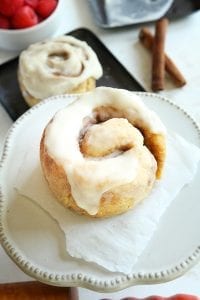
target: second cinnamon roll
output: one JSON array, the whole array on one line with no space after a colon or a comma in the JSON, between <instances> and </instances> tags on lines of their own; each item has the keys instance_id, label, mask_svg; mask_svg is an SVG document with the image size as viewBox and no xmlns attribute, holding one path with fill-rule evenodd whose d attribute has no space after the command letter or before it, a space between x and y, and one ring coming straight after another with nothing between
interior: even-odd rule
<instances>
[{"instance_id":1,"label":"second cinnamon roll","mask_svg":"<svg viewBox=\"0 0 200 300\"><path fill-rule=\"evenodd\" d=\"M31 106L50 96L69 93L80 93L94 89L96 85L96 80L102 76L102 68L97 56L91 47L85 42L77 39L71 36L62 36L32 45L21 53L19 60L18 77L19 84L24 98L30 107Z\"/></svg>"}]
</instances>

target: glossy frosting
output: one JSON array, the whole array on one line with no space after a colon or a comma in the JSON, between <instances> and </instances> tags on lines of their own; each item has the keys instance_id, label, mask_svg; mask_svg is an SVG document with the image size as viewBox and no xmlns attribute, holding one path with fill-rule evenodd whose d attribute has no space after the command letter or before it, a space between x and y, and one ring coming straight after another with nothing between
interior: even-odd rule
<instances>
[{"instance_id":1,"label":"glossy frosting","mask_svg":"<svg viewBox=\"0 0 200 300\"><path fill-rule=\"evenodd\" d=\"M154 133L165 133L165 128L157 115L146 107L140 98L133 93L128 91L103 87L100 87L91 92L78 96L77 100L57 113L47 127L45 133L45 146L49 154L57 163L62 165L66 173L69 182L71 186L72 195L78 206L84 209L90 214L96 214L99 206L99 201L103 193L115 187L132 182L136 176L141 163L141 157L145 158L145 167L149 170L156 170L156 162L152 154L143 144L143 137L139 130L131 125L140 125ZM130 150L122 151L116 146L109 155L98 157L87 156L80 151L80 136L85 117L92 117L96 108L101 106L108 107L114 107L123 117L111 119L103 123L97 124L92 126L88 129L90 143L99 147L102 143L107 144L109 148L111 142L117 145L120 140L127 136L134 141L131 145L128 140ZM105 127L114 124L111 129ZM101 126L103 126L102 131L103 141L101 135ZM114 133L117 137L112 137Z\"/></svg>"},{"instance_id":2,"label":"glossy frosting","mask_svg":"<svg viewBox=\"0 0 200 300\"><path fill-rule=\"evenodd\" d=\"M26 50L21 53L19 63L19 71L22 84L26 89L28 93L38 99L43 99L53 95L62 94L72 90L84 81L91 77L98 79L102 74L102 68L95 53L87 43L79 40L71 36L63 36L44 42L33 44Z\"/></svg>"}]
</instances>

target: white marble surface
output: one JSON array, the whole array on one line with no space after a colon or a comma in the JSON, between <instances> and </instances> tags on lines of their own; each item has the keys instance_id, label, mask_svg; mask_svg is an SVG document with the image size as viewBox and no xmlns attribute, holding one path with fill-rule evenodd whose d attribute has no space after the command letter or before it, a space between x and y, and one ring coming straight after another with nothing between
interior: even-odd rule
<instances>
[{"instance_id":1,"label":"white marble surface","mask_svg":"<svg viewBox=\"0 0 200 300\"><path fill-rule=\"evenodd\" d=\"M171 22L169 26L166 45L168 53L177 63L183 71L188 80L188 85L181 89L175 89L171 84L169 80L167 83L167 90L162 93L168 96L173 101L181 106L193 116L197 122L200 122L200 51L200 40L199 36L200 20L200 11L190 16L181 20L175 22ZM79 27L87 27L97 34L106 45L134 76L139 80L146 90L150 90L149 86L149 75L150 61L149 54L139 45L137 36L140 26L132 26L128 28L108 30L97 28L91 15L87 0L63 0L63 16L62 25L56 34L64 33ZM146 286L135 286L119 292L110 294L101 294L91 291L85 289L79 288L79 294L81 300L91 299L95 300L105 298L119 299L126 296L144 297L155 294L165 296L167 296L178 293L187 293L200 295L200 262L183 276L171 282L161 284ZM30 280L30 278L20 271L0 247L0 282L12 282ZM12 123L11 120L0 104L0 153L2 150L3 144L6 134ZM17 54L15 53L10 53L0 50L0 64Z\"/></svg>"}]
</instances>

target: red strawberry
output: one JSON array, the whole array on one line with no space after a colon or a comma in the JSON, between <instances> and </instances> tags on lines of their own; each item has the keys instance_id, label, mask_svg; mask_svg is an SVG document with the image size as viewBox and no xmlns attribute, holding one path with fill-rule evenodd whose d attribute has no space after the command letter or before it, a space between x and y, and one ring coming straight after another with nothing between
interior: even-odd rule
<instances>
[{"instance_id":1,"label":"red strawberry","mask_svg":"<svg viewBox=\"0 0 200 300\"><path fill-rule=\"evenodd\" d=\"M45 19L39 15L37 15L38 17L38 23L40 23Z\"/></svg>"},{"instance_id":2,"label":"red strawberry","mask_svg":"<svg viewBox=\"0 0 200 300\"><path fill-rule=\"evenodd\" d=\"M33 8L33 9L37 9L36 8L38 4L38 1L40 0L23 0L25 1L25 5L27 5Z\"/></svg>"},{"instance_id":3,"label":"red strawberry","mask_svg":"<svg viewBox=\"0 0 200 300\"><path fill-rule=\"evenodd\" d=\"M200 297L192 295L186 294L178 294L171 296L167 297L157 296L155 295L144 298L131 297L127 297L120 300L200 300Z\"/></svg>"},{"instance_id":4,"label":"red strawberry","mask_svg":"<svg viewBox=\"0 0 200 300\"><path fill-rule=\"evenodd\" d=\"M178 294L174 295L170 297L168 297L168 300L199 300L200 298L200 297L192 295L186 294Z\"/></svg>"},{"instance_id":5,"label":"red strawberry","mask_svg":"<svg viewBox=\"0 0 200 300\"><path fill-rule=\"evenodd\" d=\"M0 28L3 29L9 29L10 27L10 23L8 19L4 16L0 15Z\"/></svg>"},{"instance_id":6,"label":"red strawberry","mask_svg":"<svg viewBox=\"0 0 200 300\"><path fill-rule=\"evenodd\" d=\"M39 0L38 4L36 8L36 12L41 16L44 18L46 18L53 12L57 5L57 1L55 0Z\"/></svg>"},{"instance_id":7,"label":"red strawberry","mask_svg":"<svg viewBox=\"0 0 200 300\"><path fill-rule=\"evenodd\" d=\"M166 300L168 299L161 296L158 296L154 295L152 296L151 296L144 298L131 297L127 297L120 300Z\"/></svg>"},{"instance_id":8,"label":"red strawberry","mask_svg":"<svg viewBox=\"0 0 200 300\"><path fill-rule=\"evenodd\" d=\"M8 16L13 16L14 14L17 10L18 9L22 6L23 6L24 2L24 0L0 0L0 13L4 15L10 17Z\"/></svg>"},{"instance_id":9,"label":"red strawberry","mask_svg":"<svg viewBox=\"0 0 200 300\"><path fill-rule=\"evenodd\" d=\"M12 20L13 27L16 29L20 29L30 27L35 25L38 24L38 18L36 14L32 8L28 6L24 6L20 8L19 8L13 17Z\"/></svg>"}]
</instances>

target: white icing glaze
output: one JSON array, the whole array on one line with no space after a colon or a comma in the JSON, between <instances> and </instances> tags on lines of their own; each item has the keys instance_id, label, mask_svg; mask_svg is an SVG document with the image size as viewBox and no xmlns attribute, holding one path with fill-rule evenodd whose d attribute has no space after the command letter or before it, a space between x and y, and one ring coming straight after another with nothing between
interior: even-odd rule
<instances>
[{"instance_id":1,"label":"white icing glaze","mask_svg":"<svg viewBox=\"0 0 200 300\"><path fill-rule=\"evenodd\" d=\"M88 158L84 157L79 148L79 137L83 124L83 119L88 116L91 116L92 112L96 107L103 106L111 106L123 112L123 115L133 124L136 122L141 124L147 128L153 133L165 133L165 128L158 116L146 107L140 98L133 93L123 90L104 87L100 87L91 92L80 95L77 100L57 113L47 127L45 133L45 145L50 156L58 163L62 165L66 173L69 182L71 186L72 195L78 206L84 209L91 215L97 213L99 205L99 201L103 193L114 187L129 183L134 180L138 170L139 164L139 152L136 146L127 151L121 153L117 157L115 154L99 159ZM150 168L156 164L151 153L149 152ZM144 148L142 138L138 138L141 148Z\"/></svg>"},{"instance_id":2,"label":"white icing glaze","mask_svg":"<svg viewBox=\"0 0 200 300\"><path fill-rule=\"evenodd\" d=\"M111 118L104 122L99 123L89 127L81 143L81 147L86 156L90 156L97 157L106 156L116 151L123 151L128 150L131 148L143 145L144 138L140 131L129 123L127 119L123 118ZM86 144L86 147L82 146Z\"/></svg>"},{"instance_id":3,"label":"white icing glaze","mask_svg":"<svg viewBox=\"0 0 200 300\"><path fill-rule=\"evenodd\" d=\"M87 43L79 40L71 36L62 36L57 38L38 43L32 45L26 50L21 53L19 63L19 72L22 85L27 89L28 93L38 99L43 99L53 95L63 94L71 90L86 80L91 77L97 79L102 76L102 68L95 53Z\"/></svg>"}]
</instances>

